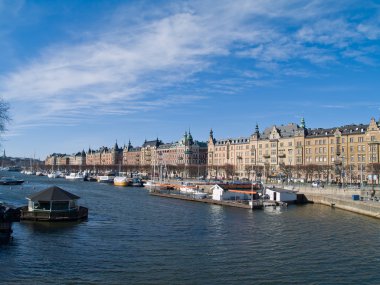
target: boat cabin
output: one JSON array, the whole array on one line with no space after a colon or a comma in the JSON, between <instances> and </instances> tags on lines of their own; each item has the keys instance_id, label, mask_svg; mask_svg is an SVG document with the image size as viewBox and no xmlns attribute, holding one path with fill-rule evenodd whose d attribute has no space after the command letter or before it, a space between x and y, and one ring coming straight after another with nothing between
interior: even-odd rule
<instances>
[{"instance_id":1,"label":"boat cabin","mask_svg":"<svg viewBox=\"0 0 380 285\"><path fill-rule=\"evenodd\" d=\"M28 202L28 206L22 208L21 213L21 219L46 220L76 220L80 219L87 218L88 208L78 206L77 201L80 197L64 190L56 186L53 186L27 197Z\"/></svg>"}]
</instances>

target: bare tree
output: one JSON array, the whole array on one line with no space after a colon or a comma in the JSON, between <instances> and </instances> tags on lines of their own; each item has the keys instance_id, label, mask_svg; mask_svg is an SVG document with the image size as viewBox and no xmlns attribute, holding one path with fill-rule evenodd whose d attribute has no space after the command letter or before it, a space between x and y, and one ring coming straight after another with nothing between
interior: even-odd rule
<instances>
[{"instance_id":1,"label":"bare tree","mask_svg":"<svg viewBox=\"0 0 380 285\"><path fill-rule=\"evenodd\" d=\"M329 178L331 171L332 173L333 167L330 165L323 165L321 169L322 173L323 180L327 182L325 183L329 183Z\"/></svg>"},{"instance_id":2,"label":"bare tree","mask_svg":"<svg viewBox=\"0 0 380 285\"><path fill-rule=\"evenodd\" d=\"M368 165L367 168L368 173L371 175L372 184L374 184L376 180L374 178L375 174L377 177L377 183L379 183L380 166L380 163L372 163Z\"/></svg>"},{"instance_id":3,"label":"bare tree","mask_svg":"<svg viewBox=\"0 0 380 285\"><path fill-rule=\"evenodd\" d=\"M312 180L314 172L316 168L315 165L311 164L303 166L303 170L305 177L305 182L308 182L310 177L311 179Z\"/></svg>"},{"instance_id":4,"label":"bare tree","mask_svg":"<svg viewBox=\"0 0 380 285\"><path fill-rule=\"evenodd\" d=\"M293 166L284 164L285 163L280 163L279 168L280 166L280 170L286 177L288 181L292 176L293 170Z\"/></svg>"},{"instance_id":5,"label":"bare tree","mask_svg":"<svg viewBox=\"0 0 380 285\"><path fill-rule=\"evenodd\" d=\"M226 164L223 166L224 172L225 170L226 177L227 179L231 178L234 174L235 173L235 169L234 165L230 164Z\"/></svg>"},{"instance_id":6,"label":"bare tree","mask_svg":"<svg viewBox=\"0 0 380 285\"><path fill-rule=\"evenodd\" d=\"M10 119L9 114L9 104L6 102L1 98L0 99L0 133L4 133L6 130L6 126L8 122L9 124Z\"/></svg>"}]
</instances>

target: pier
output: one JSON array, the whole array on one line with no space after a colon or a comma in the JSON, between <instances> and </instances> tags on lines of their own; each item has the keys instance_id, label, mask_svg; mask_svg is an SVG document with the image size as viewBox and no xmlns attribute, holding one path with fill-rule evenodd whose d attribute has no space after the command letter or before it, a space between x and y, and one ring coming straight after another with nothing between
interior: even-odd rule
<instances>
[{"instance_id":1,"label":"pier","mask_svg":"<svg viewBox=\"0 0 380 285\"><path fill-rule=\"evenodd\" d=\"M192 197L192 194L186 195L175 193L171 193L160 191L153 191L155 192L150 192L150 195L160 197L176 199L188 201L204 203L225 206L234 207L248 209L262 209L263 205L261 201L256 200L250 201L245 201L235 200L237 201L229 200L225 200L221 201L215 200L208 198L204 198L200 199Z\"/></svg>"}]
</instances>

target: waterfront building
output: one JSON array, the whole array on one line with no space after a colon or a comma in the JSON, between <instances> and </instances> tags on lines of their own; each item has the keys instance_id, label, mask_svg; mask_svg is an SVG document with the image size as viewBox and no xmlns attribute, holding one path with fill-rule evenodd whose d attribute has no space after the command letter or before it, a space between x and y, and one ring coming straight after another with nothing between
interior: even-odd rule
<instances>
[{"instance_id":1,"label":"waterfront building","mask_svg":"<svg viewBox=\"0 0 380 285\"><path fill-rule=\"evenodd\" d=\"M122 163L122 159L123 149L118 146L117 141L114 146L115 147L110 148L106 147L102 147L97 150L95 150L89 149L86 155L86 165L91 166L112 166L119 165L119 163Z\"/></svg>"},{"instance_id":2,"label":"waterfront building","mask_svg":"<svg viewBox=\"0 0 380 285\"><path fill-rule=\"evenodd\" d=\"M84 150L81 152L79 152L75 154L71 155L68 156L68 164L74 166L82 166L86 165L86 155L84 151Z\"/></svg>"},{"instance_id":3,"label":"waterfront building","mask_svg":"<svg viewBox=\"0 0 380 285\"><path fill-rule=\"evenodd\" d=\"M368 125L357 125L353 124L339 127L311 129L307 127L303 118L300 125L293 123L286 125L268 127L261 134L257 124L253 134L248 137L232 138L217 140L214 137L211 129L208 142L208 160L209 178L243 178L252 179L263 178L268 179L299 178L303 177L309 180L316 179L346 183L357 183L365 181L372 182L378 181L379 163L380 124L373 117Z\"/></svg>"},{"instance_id":4,"label":"waterfront building","mask_svg":"<svg viewBox=\"0 0 380 285\"><path fill-rule=\"evenodd\" d=\"M185 133L181 140L172 143L162 144L157 148L155 157L153 162L157 165L164 165L169 173L172 175L183 176L187 177L204 176L207 163L207 144L205 143L194 140L189 130L189 133L185 132Z\"/></svg>"},{"instance_id":5,"label":"waterfront building","mask_svg":"<svg viewBox=\"0 0 380 285\"><path fill-rule=\"evenodd\" d=\"M130 141L129 141L128 145L123 148L122 157L122 165L129 169L133 171L138 171L141 164L140 162L141 152L141 147L133 147Z\"/></svg>"}]
</instances>

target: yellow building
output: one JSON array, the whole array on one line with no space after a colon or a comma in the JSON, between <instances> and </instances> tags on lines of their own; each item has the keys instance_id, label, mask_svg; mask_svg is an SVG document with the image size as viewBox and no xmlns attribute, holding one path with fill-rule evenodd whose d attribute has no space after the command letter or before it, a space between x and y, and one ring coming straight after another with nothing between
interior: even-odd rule
<instances>
[{"instance_id":1,"label":"yellow building","mask_svg":"<svg viewBox=\"0 0 380 285\"><path fill-rule=\"evenodd\" d=\"M309 180L316 179L346 183L357 183L365 181L372 182L372 178L378 182L378 174L380 134L379 124L373 117L368 125L348 125L340 127L326 129L322 128L312 129L306 127L303 118L300 125L293 123L286 125L268 127L261 134L257 125L254 133L250 137L231 138L219 140L215 140L211 129L208 143L208 166L210 178L245 178L249 179L262 177L266 179L301 178Z\"/></svg>"}]
</instances>

